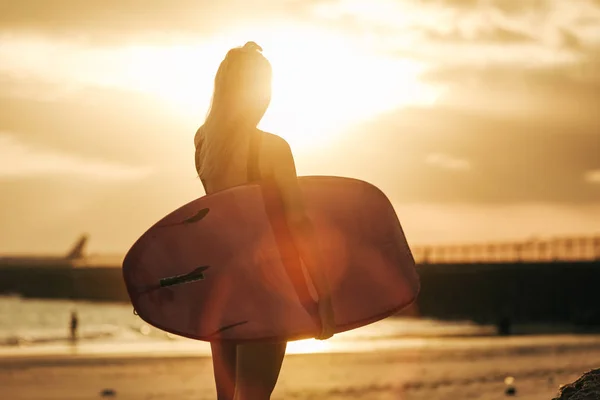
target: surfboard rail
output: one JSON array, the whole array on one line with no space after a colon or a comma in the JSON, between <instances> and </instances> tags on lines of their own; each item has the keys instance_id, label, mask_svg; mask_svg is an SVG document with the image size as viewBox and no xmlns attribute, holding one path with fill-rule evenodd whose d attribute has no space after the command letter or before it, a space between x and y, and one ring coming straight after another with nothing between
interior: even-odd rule
<instances>
[{"instance_id":1,"label":"surfboard rail","mask_svg":"<svg viewBox=\"0 0 600 400\"><path fill-rule=\"evenodd\" d=\"M272 184L262 182L241 185L203 196L176 209L150 227L132 246L123 260L123 275L132 304L140 318L159 329L181 336L204 341L234 341L239 342L293 340L315 337L320 331L316 292L293 244L280 197ZM325 272L330 282L336 318L336 333L347 331L388 317L411 305L416 300L420 287L414 260L395 210L386 195L376 186L354 178L327 176L302 176L299 181L309 216L313 221L321 250L325 256Z\"/></svg>"}]
</instances>

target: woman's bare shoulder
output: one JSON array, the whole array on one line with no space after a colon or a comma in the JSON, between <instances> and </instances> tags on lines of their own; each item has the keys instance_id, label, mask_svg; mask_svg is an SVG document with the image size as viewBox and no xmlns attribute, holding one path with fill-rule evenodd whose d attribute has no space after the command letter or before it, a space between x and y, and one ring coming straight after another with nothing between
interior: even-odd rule
<instances>
[{"instance_id":1,"label":"woman's bare shoulder","mask_svg":"<svg viewBox=\"0 0 600 400\"><path fill-rule=\"evenodd\" d=\"M285 152L290 151L290 147L287 141L282 137L276 134L264 131L260 131L263 135L263 149L273 151L279 152L283 151Z\"/></svg>"},{"instance_id":2,"label":"woman's bare shoulder","mask_svg":"<svg viewBox=\"0 0 600 400\"><path fill-rule=\"evenodd\" d=\"M203 132L202 127L199 127L196 132L194 136L194 143L196 147L197 147L199 143L203 140Z\"/></svg>"},{"instance_id":3,"label":"woman's bare shoulder","mask_svg":"<svg viewBox=\"0 0 600 400\"><path fill-rule=\"evenodd\" d=\"M280 136L275 134L261 131L263 135L263 138L261 148L261 171L263 176L272 175L283 166L293 164L293 156L288 142Z\"/></svg>"}]
</instances>

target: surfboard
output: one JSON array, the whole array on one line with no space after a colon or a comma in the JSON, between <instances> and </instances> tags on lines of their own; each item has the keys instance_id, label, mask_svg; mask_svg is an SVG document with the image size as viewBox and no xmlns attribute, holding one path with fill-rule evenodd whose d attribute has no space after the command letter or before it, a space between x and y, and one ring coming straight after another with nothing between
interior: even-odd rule
<instances>
[{"instance_id":1,"label":"surfboard","mask_svg":"<svg viewBox=\"0 0 600 400\"><path fill-rule=\"evenodd\" d=\"M273 184L253 183L234 187L198 198L171 212L147 230L133 245L124 258L122 272L131 301L137 314L150 325L177 335L204 341L261 341L294 340L316 337L321 330L317 309L317 293L297 251L287 225L282 202ZM322 268L330 284L337 333L360 327L393 315L413 303L420 289L414 259L393 206L383 192L373 185L357 179L328 176L306 176L298 178L307 212L315 227L317 242L325 259Z\"/></svg>"}]
</instances>

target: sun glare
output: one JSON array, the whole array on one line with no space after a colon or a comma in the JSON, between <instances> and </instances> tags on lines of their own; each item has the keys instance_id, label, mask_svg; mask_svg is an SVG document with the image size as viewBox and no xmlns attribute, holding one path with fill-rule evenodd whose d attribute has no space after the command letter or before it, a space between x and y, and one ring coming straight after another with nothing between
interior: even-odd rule
<instances>
[{"instance_id":1,"label":"sun glare","mask_svg":"<svg viewBox=\"0 0 600 400\"><path fill-rule=\"evenodd\" d=\"M329 341L321 341L314 339L307 339L303 340L288 342L286 352L290 354L301 354L320 353L328 351L331 347Z\"/></svg>"},{"instance_id":2,"label":"sun glare","mask_svg":"<svg viewBox=\"0 0 600 400\"><path fill-rule=\"evenodd\" d=\"M370 53L349 37L313 27L279 24L258 29L254 26L213 36L204 42L175 40L163 45L131 45L120 47L86 47L75 44L25 40L15 43L16 48L8 53L21 49L23 54L35 55L28 58L13 57L13 67L32 75L46 74L53 82L65 81L71 85L108 87L142 92L159 99L179 117L196 125L203 118L209 104L215 72L227 49L253 39L263 47L265 56L271 61L274 71L272 104L259 127L285 137L294 147L325 147L335 143L335 139L348 126L382 112L407 105L430 104L436 100L436 91L418 80L424 67L413 61ZM44 69L39 68L46 58L42 49L59 55Z\"/></svg>"},{"instance_id":3,"label":"sun glare","mask_svg":"<svg viewBox=\"0 0 600 400\"><path fill-rule=\"evenodd\" d=\"M282 135L295 147L324 147L335 143L335 139L348 126L382 112L407 105L429 104L436 100L436 92L417 79L424 67L410 60L388 58L371 54L356 45L348 38L314 28L283 26L271 26L261 29L243 29L213 38L208 42L197 45L181 45L165 49L161 56L157 56L155 48L131 48L126 55L129 67L128 80L140 89L153 94L169 102L184 115L198 117L207 109L212 89L212 81L218 65L228 48L242 44L248 40L254 40L263 47L265 56L271 61L274 70L272 103L259 128Z\"/></svg>"},{"instance_id":4,"label":"sun glare","mask_svg":"<svg viewBox=\"0 0 600 400\"><path fill-rule=\"evenodd\" d=\"M425 87L418 82L419 66L409 61L377 58L362 51L345 38L314 31L289 30L285 33L274 38L266 36L263 41L266 55L271 61L274 69L273 88L273 101L261 127L281 134L295 146L326 146L350 125L364 119L397 107L430 101Z\"/></svg>"}]
</instances>

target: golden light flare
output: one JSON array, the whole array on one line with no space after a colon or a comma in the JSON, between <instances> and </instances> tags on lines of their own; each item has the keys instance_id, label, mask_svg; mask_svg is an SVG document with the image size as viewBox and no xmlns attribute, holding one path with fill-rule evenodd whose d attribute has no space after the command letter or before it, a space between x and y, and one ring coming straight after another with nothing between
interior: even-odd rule
<instances>
[{"instance_id":1,"label":"golden light flare","mask_svg":"<svg viewBox=\"0 0 600 400\"><path fill-rule=\"evenodd\" d=\"M216 34L202 41L180 38L164 39L158 44L135 43L113 46L90 46L79 43L30 37L17 38L8 42L8 47L0 50L0 59L8 63L0 69L19 70L24 76L56 83L57 90L67 85L72 90L84 87L98 87L139 92L160 100L167 111L173 113L185 123L196 125L201 123L208 108L213 86L214 75L227 50L252 39L261 45L274 70L272 103L259 127L285 137L293 147L326 147L335 143L334 139L350 125L388 110L409 105L428 105L436 102L441 89L420 82L419 77L426 67L412 60L378 54L361 47L361 41L346 35L308 25L277 23L259 24L255 21L251 26Z\"/></svg>"},{"instance_id":2,"label":"golden light flare","mask_svg":"<svg viewBox=\"0 0 600 400\"><path fill-rule=\"evenodd\" d=\"M258 35L268 57L274 68L272 104L261 125L263 129L282 134L294 147L326 146L349 126L359 121L391 109L411 104L429 103L435 100L435 93L420 83L417 78L423 68L410 60L388 59L371 55L362 50L346 37L313 29L288 28L275 36L271 34Z\"/></svg>"},{"instance_id":3,"label":"golden light flare","mask_svg":"<svg viewBox=\"0 0 600 400\"><path fill-rule=\"evenodd\" d=\"M227 49L254 40L264 48L264 54L273 65L273 97L271 105L259 127L283 136L294 148L301 147L328 146L347 127L357 122L388 110L408 105L431 104L437 99L438 90L421 83L418 78L424 67L410 60L377 56L362 50L347 37L309 27L271 26L259 30L255 28L224 34L198 45L181 44L166 48L134 47L123 54L127 67L125 71L127 84L165 100L183 115L196 118L207 110L212 90L214 74Z\"/></svg>"},{"instance_id":4,"label":"golden light flare","mask_svg":"<svg viewBox=\"0 0 600 400\"><path fill-rule=\"evenodd\" d=\"M287 346L286 353L291 354L302 354L323 353L329 351L331 348L331 342L327 341L323 341L314 339L307 339L301 340L288 342Z\"/></svg>"}]
</instances>

